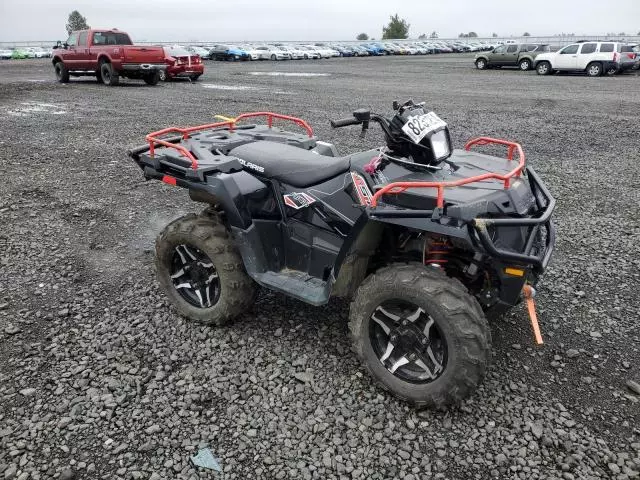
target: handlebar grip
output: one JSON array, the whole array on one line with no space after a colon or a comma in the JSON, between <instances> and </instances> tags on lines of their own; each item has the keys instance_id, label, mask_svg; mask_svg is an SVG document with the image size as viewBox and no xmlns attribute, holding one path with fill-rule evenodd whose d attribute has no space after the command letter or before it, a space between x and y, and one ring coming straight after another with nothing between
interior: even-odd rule
<instances>
[{"instance_id":1,"label":"handlebar grip","mask_svg":"<svg viewBox=\"0 0 640 480\"><path fill-rule=\"evenodd\" d=\"M352 125L357 125L362 123L354 118L347 118L345 119L338 120L332 121L330 121L332 128L337 128L344 127Z\"/></svg>"}]
</instances>

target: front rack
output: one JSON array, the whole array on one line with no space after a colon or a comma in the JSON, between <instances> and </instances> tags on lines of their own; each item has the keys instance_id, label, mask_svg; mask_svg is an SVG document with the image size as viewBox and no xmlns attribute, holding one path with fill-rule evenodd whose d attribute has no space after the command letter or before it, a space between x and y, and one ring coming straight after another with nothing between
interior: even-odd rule
<instances>
[{"instance_id":1,"label":"front rack","mask_svg":"<svg viewBox=\"0 0 640 480\"><path fill-rule=\"evenodd\" d=\"M486 137L479 137L469 141L465 145L465 150L470 151L472 146L493 144L504 145L508 147L507 154L507 160L512 161L515 153L518 152L518 165L512 170L506 174L488 173L455 181L427 182L396 182L390 183L379 189L373 196L370 203L370 208L375 208L380 198L387 194L399 194L410 188L437 188L437 207L441 209L444 207L444 192L445 188L457 187L490 179L496 179L504 181L504 188L509 189L511 178L520 176L525 166L525 155L520 144L505 140Z\"/></svg>"},{"instance_id":2,"label":"front rack","mask_svg":"<svg viewBox=\"0 0 640 480\"><path fill-rule=\"evenodd\" d=\"M232 132L239 121L250 118L261 117L267 117L267 128L272 128L274 119L286 120L292 122L306 130L307 135L311 138L313 137L313 131L307 122L299 118L270 112L251 112L242 114L235 118L215 123L183 128L177 127L170 127L148 134L145 138L149 145L149 154L153 159L156 145L175 149L183 156L191 161L191 168L195 170L198 168L198 162L195 156L186 148L182 145L158 138L172 133L179 134L184 139L189 139L191 133L209 129L227 128Z\"/></svg>"}]
</instances>

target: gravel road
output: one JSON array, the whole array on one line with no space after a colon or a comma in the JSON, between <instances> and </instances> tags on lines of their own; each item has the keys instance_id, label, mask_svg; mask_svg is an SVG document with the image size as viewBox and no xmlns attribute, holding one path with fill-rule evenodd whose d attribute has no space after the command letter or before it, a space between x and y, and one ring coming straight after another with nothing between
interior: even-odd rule
<instances>
[{"instance_id":1,"label":"gravel road","mask_svg":"<svg viewBox=\"0 0 640 480\"><path fill-rule=\"evenodd\" d=\"M569 75L543 77L514 70L476 71L469 56L343 59L273 63L207 63L205 75L197 83L175 82L152 87L131 80L111 89L87 78L57 85L48 60L0 61L0 479L317 479L547 479L638 478L640 469L640 386L640 346L638 293L640 236L640 78L636 74L597 78ZM447 412L415 411L374 387L349 350L346 304L336 302L319 309L264 291L251 311L231 326L215 329L187 323L170 307L154 281L152 241L167 222L196 208L183 190L145 180L125 153L153 129L210 122L215 115L267 109L306 118L320 137L335 143L344 154L382 143L375 131L363 142L354 130L331 131L328 122L362 106L389 113L392 100L424 100L450 124L456 145L482 134L517 140L557 198L558 250L538 292L538 308L546 344L534 348L524 307L492 323L495 354L488 378L476 394L459 408ZM193 467L188 458L207 445L222 464L223 475Z\"/></svg>"}]
</instances>

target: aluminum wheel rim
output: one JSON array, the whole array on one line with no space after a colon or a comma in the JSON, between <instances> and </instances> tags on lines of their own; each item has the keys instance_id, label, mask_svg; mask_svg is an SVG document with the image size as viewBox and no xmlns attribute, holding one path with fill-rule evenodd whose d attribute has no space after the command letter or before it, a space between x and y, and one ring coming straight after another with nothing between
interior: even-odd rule
<instances>
[{"instance_id":1,"label":"aluminum wheel rim","mask_svg":"<svg viewBox=\"0 0 640 480\"><path fill-rule=\"evenodd\" d=\"M525 61L521 63L520 66L522 70L528 70L529 68L529 63Z\"/></svg>"},{"instance_id":2,"label":"aluminum wheel rim","mask_svg":"<svg viewBox=\"0 0 640 480\"><path fill-rule=\"evenodd\" d=\"M599 67L598 67L594 65L589 68L589 74L594 76L598 74L599 72Z\"/></svg>"},{"instance_id":3,"label":"aluminum wheel rim","mask_svg":"<svg viewBox=\"0 0 640 480\"><path fill-rule=\"evenodd\" d=\"M174 252L172 257L170 277L175 289L185 301L197 308L211 308L219 301L221 290L219 277L216 269L210 258L198 248L188 244L181 244L174 247Z\"/></svg>"},{"instance_id":4,"label":"aluminum wheel rim","mask_svg":"<svg viewBox=\"0 0 640 480\"><path fill-rule=\"evenodd\" d=\"M369 321L369 338L374 352L378 359L387 370L401 380L415 384L428 384L439 378L445 371L448 358L448 350L445 336L431 315L422 308L408 301L393 299L381 303L372 314Z\"/></svg>"}]
</instances>

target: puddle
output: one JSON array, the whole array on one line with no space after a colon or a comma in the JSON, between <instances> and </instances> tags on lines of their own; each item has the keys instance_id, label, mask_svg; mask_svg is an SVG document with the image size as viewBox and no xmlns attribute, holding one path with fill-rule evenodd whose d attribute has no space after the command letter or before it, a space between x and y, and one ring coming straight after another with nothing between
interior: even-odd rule
<instances>
[{"instance_id":1,"label":"puddle","mask_svg":"<svg viewBox=\"0 0 640 480\"><path fill-rule=\"evenodd\" d=\"M249 90L253 89L253 87L247 86L231 85L209 84L201 84L203 88L215 89L220 90L230 90L234 91Z\"/></svg>"},{"instance_id":2,"label":"puddle","mask_svg":"<svg viewBox=\"0 0 640 480\"><path fill-rule=\"evenodd\" d=\"M58 105L45 103L27 102L23 102L21 107L11 109L7 111L8 115L17 116L28 116L41 114L50 115L62 115L68 113Z\"/></svg>"},{"instance_id":3,"label":"puddle","mask_svg":"<svg viewBox=\"0 0 640 480\"><path fill-rule=\"evenodd\" d=\"M331 75L328 73L320 73L298 72L248 72L249 75L258 76L274 76L297 77L324 77Z\"/></svg>"}]
</instances>

